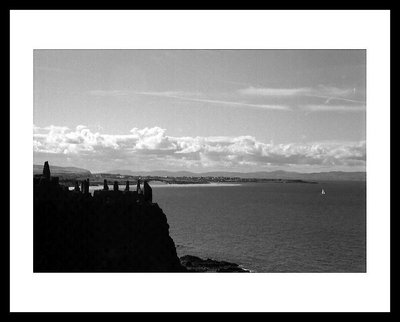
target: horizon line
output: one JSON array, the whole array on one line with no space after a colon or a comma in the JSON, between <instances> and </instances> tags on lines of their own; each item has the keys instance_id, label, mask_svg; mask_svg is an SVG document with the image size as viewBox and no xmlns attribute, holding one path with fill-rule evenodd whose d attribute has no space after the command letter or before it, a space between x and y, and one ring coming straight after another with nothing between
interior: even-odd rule
<instances>
[{"instance_id":1,"label":"horizon line","mask_svg":"<svg viewBox=\"0 0 400 322\"><path fill-rule=\"evenodd\" d=\"M212 170L201 172L196 172L189 170L181 169L183 170L139 170L121 169L111 170L95 171L75 166L68 166L50 165L50 169L53 166L63 168L75 168L84 170L88 171L92 174L100 174L104 173L111 174L121 174L114 171L122 171L141 172L145 173L154 172L168 172L172 173L183 172L187 172L195 174L204 174L216 172L237 173L245 174L260 173L264 173L283 172L303 174L322 173L342 172L343 173L367 173L366 170L353 171L339 170L317 171L311 172L301 172L294 170L265 170L245 172L246 171L240 171L218 170ZM32 164L35 166L42 166L39 164Z\"/></svg>"}]
</instances>

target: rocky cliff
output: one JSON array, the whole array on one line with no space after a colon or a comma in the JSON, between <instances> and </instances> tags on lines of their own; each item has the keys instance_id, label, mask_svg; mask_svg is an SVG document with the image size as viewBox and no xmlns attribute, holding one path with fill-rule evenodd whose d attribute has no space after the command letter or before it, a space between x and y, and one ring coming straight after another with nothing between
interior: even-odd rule
<instances>
[{"instance_id":1,"label":"rocky cliff","mask_svg":"<svg viewBox=\"0 0 400 322\"><path fill-rule=\"evenodd\" d=\"M169 227L166 216L158 205L139 198L133 192L111 191L93 196L88 193L70 191L59 184L56 178L43 178L35 178L34 185L34 272L179 272L186 271L179 261L174 242L169 235Z\"/></svg>"}]
</instances>

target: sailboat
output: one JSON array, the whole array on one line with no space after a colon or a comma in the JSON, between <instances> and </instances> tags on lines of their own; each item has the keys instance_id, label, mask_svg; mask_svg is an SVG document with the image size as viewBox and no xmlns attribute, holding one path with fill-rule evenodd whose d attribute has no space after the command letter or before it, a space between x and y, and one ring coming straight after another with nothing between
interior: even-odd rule
<instances>
[{"instance_id":1,"label":"sailboat","mask_svg":"<svg viewBox=\"0 0 400 322\"><path fill-rule=\"evenodd\" d=\"M324 195L326 194L324 190L325 189L322 189L321 194Z\"/></svg>"}]
</instances>

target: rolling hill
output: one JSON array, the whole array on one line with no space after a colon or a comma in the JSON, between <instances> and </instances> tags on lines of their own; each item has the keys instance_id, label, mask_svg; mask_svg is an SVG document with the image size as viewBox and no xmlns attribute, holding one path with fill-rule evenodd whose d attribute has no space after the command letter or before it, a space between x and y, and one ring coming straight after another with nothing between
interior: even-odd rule
<instances>
[{"instance_id":1,"label":"rolling hill","mask_svg":"<svg viewBox=\"0 0 400 322\"><path fill-rule=\"evenodd\" d=\"M91 176L91 172L88 170L76 167L63 167L50 165L50 167L51 175L56 176L68 176L72 175L81 176ZM35 165L34 163L33 168L33 174L42 174L43 169L43 165Z\"/></svg>"}]
</instances>

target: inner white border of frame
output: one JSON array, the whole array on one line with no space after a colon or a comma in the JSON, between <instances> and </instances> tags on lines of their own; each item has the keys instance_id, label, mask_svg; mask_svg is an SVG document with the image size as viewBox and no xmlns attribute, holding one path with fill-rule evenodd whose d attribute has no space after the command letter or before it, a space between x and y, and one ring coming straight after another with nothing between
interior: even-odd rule
<instances>
[{"instance_id":1,"label":"inner white border of frame","mask_svg":"<svg viewBox=\"0 0 400 322\"><path fill-rule=\"evenodd\" d=\"M207 311L273 311L277 312L296 311L389 311L389 295L390 155L389 123L390 119L390 56L389 11L10 11L11 39L10 174L10 311L15 312L22 311L64 312ZM33 274L32 249L32 187L29 180L32 176L33 49L136 49L162 49L367 49L367 273L349 274L268 273L246 274L138 274L89 273L57 274Z\"/></svg>"}]
</instances>

